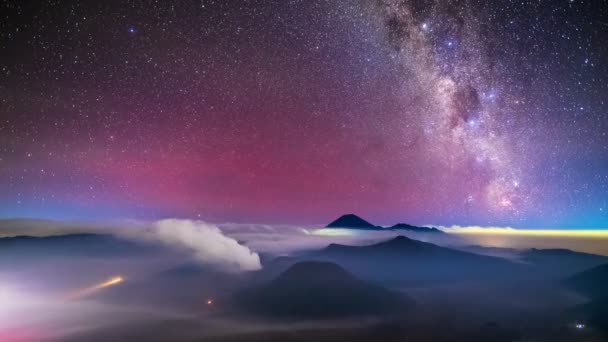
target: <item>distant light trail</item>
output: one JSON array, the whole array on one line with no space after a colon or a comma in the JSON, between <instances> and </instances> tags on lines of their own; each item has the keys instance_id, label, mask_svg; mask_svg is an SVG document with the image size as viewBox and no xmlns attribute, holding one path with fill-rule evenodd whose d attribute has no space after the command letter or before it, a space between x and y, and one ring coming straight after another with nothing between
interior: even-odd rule
<instances>
[{"instance_id":1,"label":"distant light trail","mask_svg":"<svg viewBox=\"0 0 608 342\"><path fill-rule=\"evenodd\" d=\"M124 278L121 276L115 276L106 281L96 285L79 290L70 295L67 296L66 300L72 300L87 296L97 291L123 282Z\"/></svg>"},{"instance_id":2,"label":"distant light trail","mask_svg":"<svg viewBox=\"0 0 608 342\"><path fill-rule=\"evenodd\" d=\"M96 286L94 287L97 289L99 289L114 285L122 282L123 280L124 279L120 276L116 276L118 277L114 277L107 281Z\"/></svg>"}]
</instances>

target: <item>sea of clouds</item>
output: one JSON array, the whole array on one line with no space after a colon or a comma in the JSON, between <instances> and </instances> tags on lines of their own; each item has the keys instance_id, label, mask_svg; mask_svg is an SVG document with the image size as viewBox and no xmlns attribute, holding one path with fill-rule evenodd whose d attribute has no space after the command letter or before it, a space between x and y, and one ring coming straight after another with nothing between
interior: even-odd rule
<instances>
[{"instance_id":1,"label":"sea of clouds","mask_svg":"<svg viewBox=\"0 0 608 342\"><path fill-rule=\"evenodd\" d=\"M64 221L25 219L8 219L0 220L0 237L6 237L22 235L43 236L79 233L89 233L110 234L132 240L159 243L171 248L187 253L198 262L232 272L257 270L261 268L260 255L284 255L299 251L322 248L331 243L358 245L370 244L389 239L398 235L405 235L411 238L444 246L462 248L474 245L507 248L565 248L608 255L608 234L590 232L589 234L579 231L533 230L518 229L507 227L438 227L448 234L435 234L415 233L404 231L373 231L342 229L325 229L321 226L250 224L234 223L222 223L216 224L198 220L170 218L156 221L147 221L125 220L105 222Z\"/></svg>"}]
</instances>

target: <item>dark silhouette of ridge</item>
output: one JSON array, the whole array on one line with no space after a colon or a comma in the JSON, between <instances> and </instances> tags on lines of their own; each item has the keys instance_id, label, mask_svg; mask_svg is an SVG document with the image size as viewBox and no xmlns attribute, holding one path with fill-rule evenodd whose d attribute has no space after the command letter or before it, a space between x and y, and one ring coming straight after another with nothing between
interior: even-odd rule
<instances>
[{"instance_id":1,"label":"dark silhouette of ridge","mask_svg":"<svg viewBox=\"0 0 608 342\"><path fill-rule=\"evenodd\" d=\"M589 298L589 302L579 307L579 310L588 315L589 323L603 332L608 338L608 293L606 289L608 289L608 264L604 264L576 274L568 278L564 281L565 285L585 296Z\"/></svg>"},{"instance_id":2,"label":"dark silhouette of ridge","mask_svg":"<svg viewBox=\"0 0 608 342\"><path fill-rule=\"evenodd\" d=\"M505 259L466 252L412 239L404 236L399 236L392 239L371 245L361 246L352 246L337 244L331 244L322 250L311 252L307 257L338 263L354 273L367 279L371 279L392 285L403 283L413 283L442 281L489 281L522 274L530 268L526 265L514 263Z\"/></svg>"},{"instance_id":3,"label":"dark silhouette of ridge","mask_svg":"<svg viewBox=\"0 0 608 342\"><path fill-rule=\"evenodd\" d=\"M506 248L498 247L470 246L460 248L461 250L477 254L484 255L501 257L528 265L533 266L536 274L542 274L556 280L561 280L574 274L604 264L608 263L608 256L587 253L566 249L560 249L556 248L550 249L539 249L535 248L525 249Z\"/></svg>"},{"instance_id":4,"label":"dark silhouette of ridge","mask_svg":"<svg viewBox=\"0 0 608 342\"><path fill-rule=\"evenodd\" d=\"M538 249L532 248L519 253L520 260L525 263L536 266L539 271L552 276L558 279L604 264L608 263L608 257L604 256L574 251L566 249Z\"/></svg>"},{"instance_id":5,"label":"dark silhouette of ridge","mask_svg":"<svg viewBox=\"0 0 608 342\"><path fill-rule=\"evenodd\" d=\"M600 255L581 252L575 251L568 249L556 249L558 248L550 249L543 249L531 248L523 252L524 255L529 258L536 257L561 257L568 258L575 257L579 259L586 259L594 261L599 261L603 259L604 263L608 258L608 257Z\"/></svg>"},{"instance_id":6,"label":"dark silhouette of ridge","mask_svg":"<svg viewBox=\"0 0 608 342\"><path fill-rule=\"evenodd\" d=\"M321 254L330 255L347 254L358 257L361 256L369 257L380 256L388 256L392 257L399 256L410 256L414 254L421 254L426 257L454 256L458 256L470 258L487 258L487 257L475 255L475 254L438 246L434 244L412 239L401 235L389 240L370 245L362 246L353 246L337 244L333 243L321 251Z\"/></svg>"},{"instance_id":7,"label":"dark silhouette of ridge","mask_svg":"<svg viewBox=\"0 0 608 342\"><path fill-rule=\"evenodd\" d=\"M411 225L404 223L398 223L390 227L385 228L381 226L377 226L353 214L343 215L326 226L326 228L342 228L366 230L374 230L383 231L398 230L409 231L419 233L442 233L444 232L436 228L428 227L420 227Z\"/></svg>"},{"instance_id":8,"label":"dark silhouette of ridge","mask_svg":"<svg viewBox=\"0 0 608 342\"><path fill-rule=\"evenodd\" d=\"M235 304L247 312L259 315L278 317L316 319L321 318L369 315L387 315L404 313L413 306L413 301L408 297L398 292L390 290L362 281L340 266L330 262L305 261L293 265L269 283L260 287L248 289L235 294Z\"/></svg>"},{"instance_id":9,"label":"dark silhouette of ridge","mask_svg":"<svg viewBox=\"0 0 608 342\"><path fill-rule=\"evenodd\" d=\"M608 264L604 264L576 274L566 279L566 285L591 299L598 299L600 298L608 300Z\"/></svg>"},{"instance_id":10,"label":"dark silhouette of ridge","mask_svg":"<svg viewBox=\"0 0 608 342\"><path fill-rule=\"evenodd\" d=\"M421 233L440 233L440 234L444 233L443 231L433 227L423 227L415 226L404 223L398 223L386 229L395 230L401 230L414 232Z\"/></svg>"},{"instance_id":11,"label":"dark silhouette of ridge","mask_svg":"<svg viewBox=\"0 0 608 342\"><path fill-rule=\"evenodd\" d=\"M0 255L6 257L15 257L19 256L28 257L53 256L121 256L153 252L158 250L159 246L141 243L124 239L108 234L101 234L80 233L76 234L70 234L39 237L29 236L20 236L0 238Z\"/></svg>"}]
</instances>

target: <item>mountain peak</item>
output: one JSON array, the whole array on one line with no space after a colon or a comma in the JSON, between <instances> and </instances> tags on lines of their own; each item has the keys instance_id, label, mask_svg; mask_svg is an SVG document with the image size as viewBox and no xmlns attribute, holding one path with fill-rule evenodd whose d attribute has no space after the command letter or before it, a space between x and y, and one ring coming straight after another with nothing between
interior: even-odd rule
<instances>
[{"instance_id":1,"label":"mountain peak","mask_svg":"<svg viewBox=\"0 0 608 342\"><path fill-rule=\"evenodd\" d=\"M391 241L413 241L413 240L405 236L401 235L400 235L396 237Z\"/></svg>"},{"instance_id":2,"label":"mountain peak","mask_svg":"<svg viewBox=\"0 0 608 342\"><path fill-rule=\"evenodd\" d=\"M261 315L280 317L304 317L314 319L333 317L380 315L402 313L406 311L414 305L413 300L404 294L386 289L361 280L340 266L330 262L305 261L293 265L269 283L261 287L246 289L236 294L235 299L238 306L245 310Z\"/></svg>"},{"instance_id":3,"label":"mountain peak","mask_svg":"<svg viewBox=\"0 0 608 342\"><path fill-rule=\"evenodd\" d=\"M379 228L365 220L353 214L346 214L341 216L326 226L328 228L342 228L363 229L377 229Z\"/></svg>"},{"instance_id":4,"label":"mountain peak","mask_svg":"<svg viewBox=\"0 0 608 342\"><path fill-rule=\"evenodd\" d=\"M379 254L388 253L406 253L417 252L421 250L435 247L439 248L432 244L408 238L408 237L400 235L391 239L376 243L371 245L361 246L351 246L332 243L322 251L330 254L337 253L339 254L344 253L381 253Z\"/></svg>"},{"instance_id":5,"label":"mountain peak","mask_svg":"<svg viewBox=\"0 0 608 342\"><path fill-rule=\"evenodd\" d=\"M372 230L382 230L386 231L391 230L397 230L408 231L418 233L444 233L440 230L432 227L419 227L404 223L398 223L390 227L386 228L374 225L358 216L354 214L346 214L341 216L326 226L326 228L345 228L349 229Z\"/></svg>"},{"instance_id":6,"label":"mountain peak","mask_svg":"<svg viewBox=\"0 0 608 342\"><path fill-rule=\"evenodd\" d=\"M376 246L403 246L420 245L424 244L423 242L416 240L414 240L402 235L401 235L389 240L376 244Z\"/></svg>"}]
</instances>

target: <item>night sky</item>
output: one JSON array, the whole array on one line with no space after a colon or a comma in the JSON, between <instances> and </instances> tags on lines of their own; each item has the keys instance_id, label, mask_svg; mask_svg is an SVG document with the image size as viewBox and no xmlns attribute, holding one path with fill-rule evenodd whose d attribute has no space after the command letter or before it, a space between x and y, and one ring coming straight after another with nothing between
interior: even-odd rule
<instances>
[{"instance_id":1,"label":"night sky","mask_svg":"<svg viewBox=\"0 0 608 342\"><path fill-rule=\"evenodd\" d=\"M608 2L604 0L516 1L293 0L211 1L3 1L0 8L0 217L29 217L71 219L161 218L166 217L199 218L216 222L327 223L342 214L354 212L378 224L405 222L416 224L507 226L526 228L608 228Z\"/></svg>"}]
</instances>

